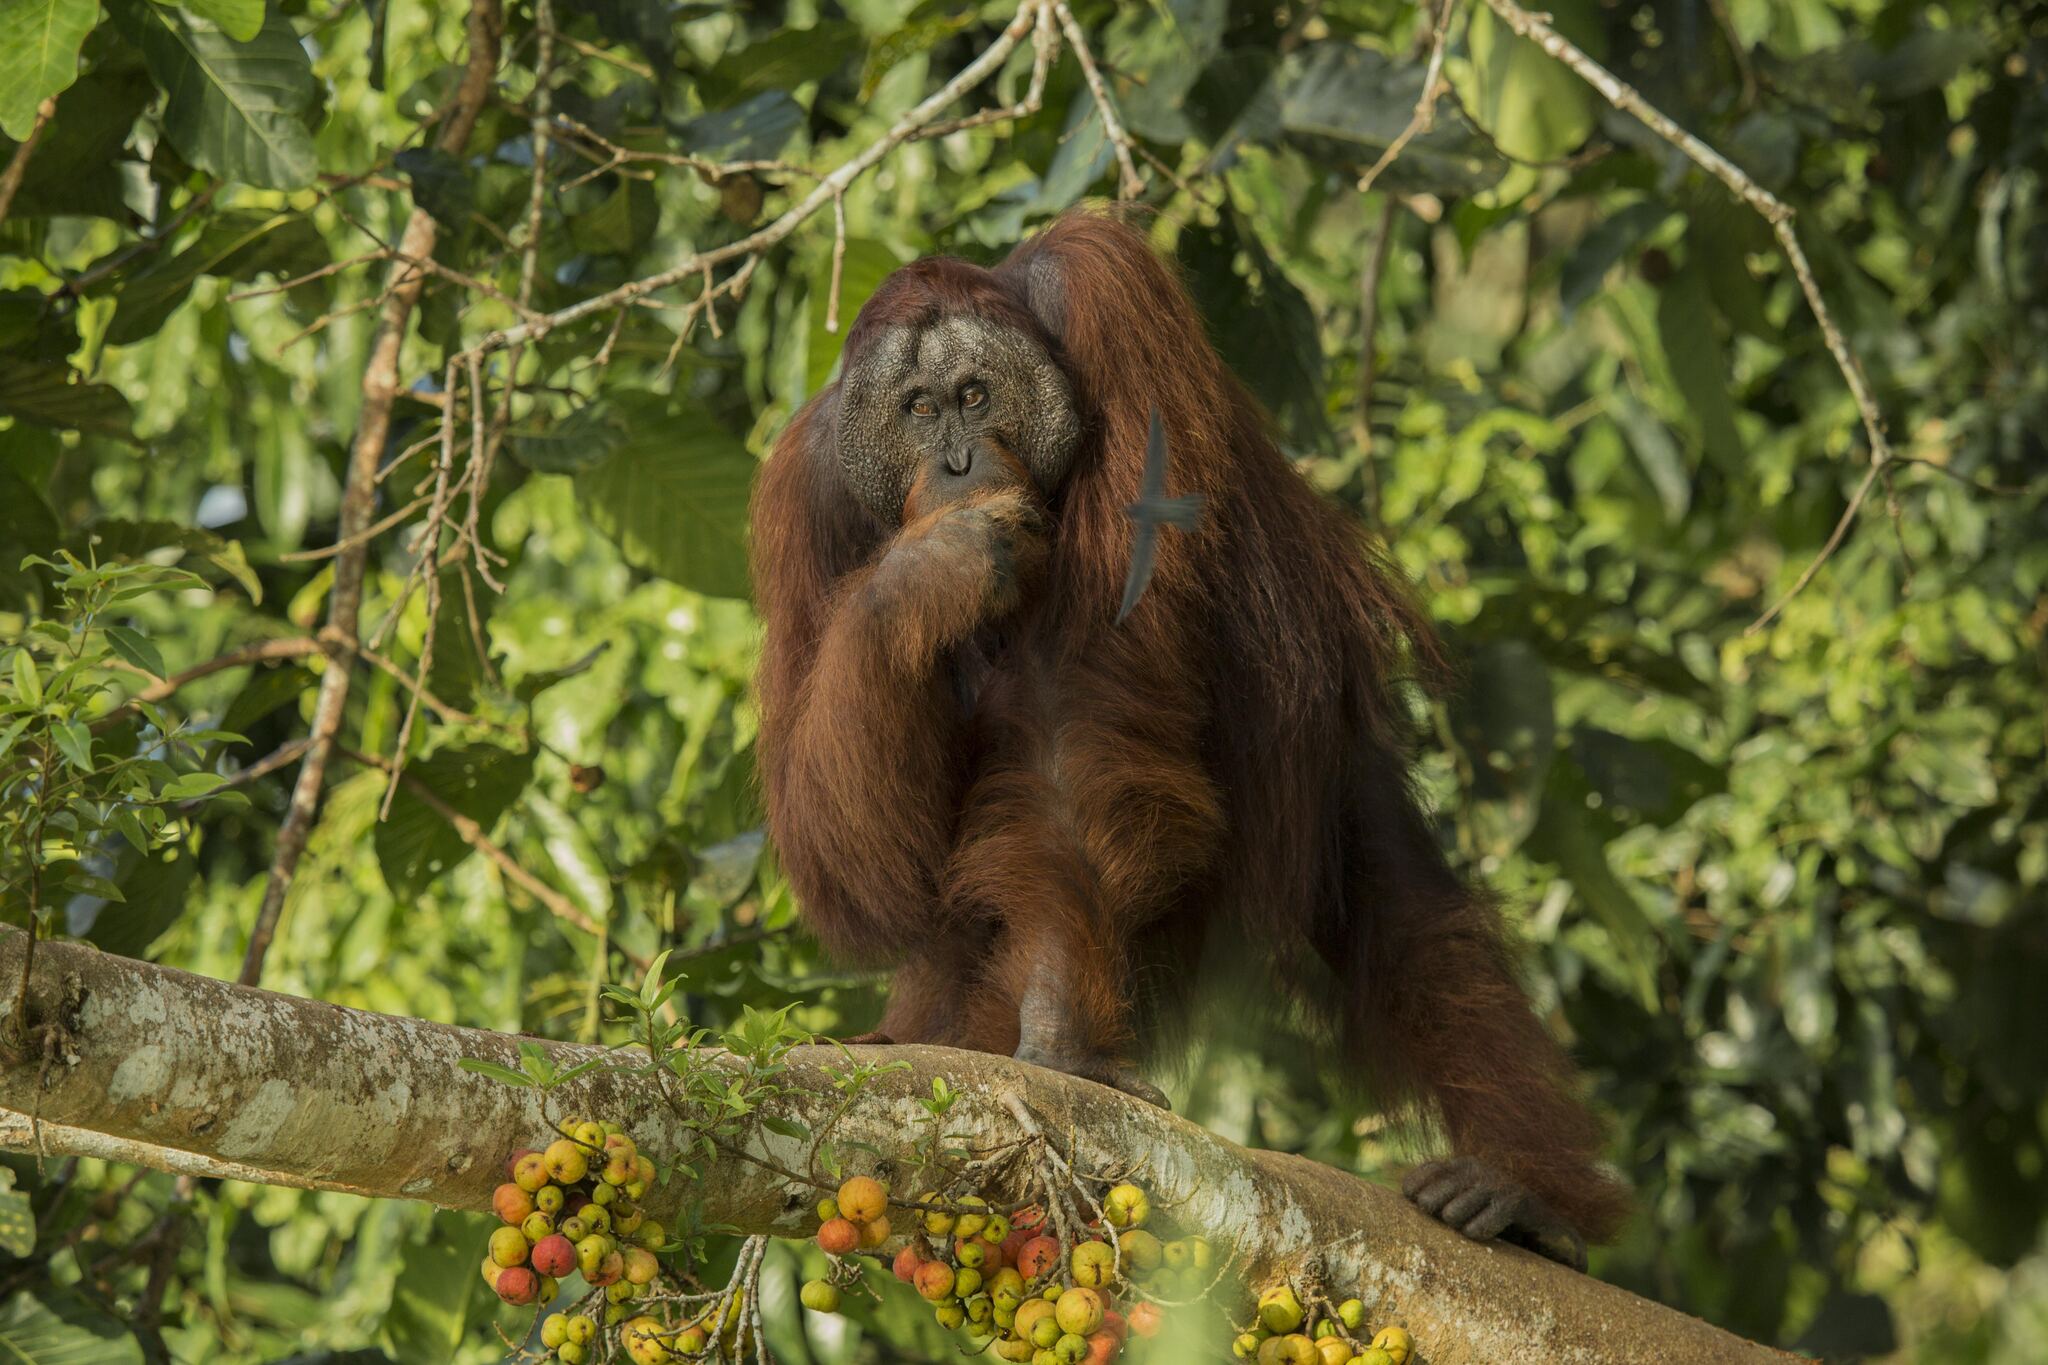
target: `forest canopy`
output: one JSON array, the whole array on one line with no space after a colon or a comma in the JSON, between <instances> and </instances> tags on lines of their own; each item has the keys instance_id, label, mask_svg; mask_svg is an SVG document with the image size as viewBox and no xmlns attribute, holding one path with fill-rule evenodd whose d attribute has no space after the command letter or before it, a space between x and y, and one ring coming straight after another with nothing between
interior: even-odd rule
<instances>
[{"instance_id":1,"label":"forest canopy","mask_svg":"<svg viewBox=\"0 0 2048 1365\"><path fill-rule=\"evenodd\" d=\"M1836 1358L2021 1363L2048 1337L2048 1068L2035 992L2048 973L2048 15L2023 0L1553 0L1535 26L1508 0L770 5L636 1L0 0L0 908L7 923L219 978L397 1015L581 1042L625 1041L607 986L636 988L663 951L687 1018L719 1037L789 1006L792 1029L842 1036L872 1026L882 979L834 968L807 938L760 825L745 510L759 463L791 415L833 375L845 326L890 269L938 251L988 264L1074 204L1131 199L1305 476L1386 544L1454 648L1460 684L1425 708L1423 781L1458 865L1503 892L1542 1013L1588 1071L1638 1212L1594 1274L1752 1338ZM0 1337L31 1360L483 1361L528 1324L477 1279L480 1215L22 1154L0 1167ZM1212 1028L1168 1086L1176 1110L1226 1138L1390 1178L1427 1140L1364 1109L1300 1037L1214 1009ZM787 1364L952 1358L929 1314L892 1293L824 1326L794 1302L822 1255L776 1242L761 1263L772 1350ZM1545 37L1621 83L1603 89Z\"/></svg>"}]
</instances>

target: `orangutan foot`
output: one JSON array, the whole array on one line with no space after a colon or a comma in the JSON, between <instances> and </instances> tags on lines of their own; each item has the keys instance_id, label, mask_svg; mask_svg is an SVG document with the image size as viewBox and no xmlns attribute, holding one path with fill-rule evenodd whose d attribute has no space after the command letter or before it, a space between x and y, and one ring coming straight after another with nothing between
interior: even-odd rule
<instances>
[{"instance_id":1,"label":"orangutan foot","mask_svg":"<svg viewBox=\"0 0 2048 1365\"><path fill-rule=\"evenodd\" d=\"M1424 1211L1473 1240L1501 1239L1525 1247L1580 1272L1586 1269L1586 1245L1577 1231L1533 1192L1477 1158L1458 1157L1424 1163L1409 1172L1403 1182L1403 1193Z\"/></svg>"}]
</instances>

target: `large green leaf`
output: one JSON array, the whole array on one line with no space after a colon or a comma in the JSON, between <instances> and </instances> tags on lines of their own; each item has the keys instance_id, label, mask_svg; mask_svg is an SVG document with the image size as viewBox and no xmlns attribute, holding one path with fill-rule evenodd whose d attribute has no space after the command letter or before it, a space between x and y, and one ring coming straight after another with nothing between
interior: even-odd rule
<instances>
[{"instance_id":1,"label":"large green leaf","mask_svg":"<svg viewBox=\"0 0 2048 1365\"><path fill-rule=\"evenodd\" d=\"M159 257L121 283L116 294L118 308L105 337L110 344L132 344L153 335L202 274L243 281L267 273L288 279L311 272L327 262L330 253L313 221L299 213L231 210L210 220L196 241L172 257Z\"/></svg>"},{"instance_id":2,"label":"large green leaf","mask_svg":"<svg viewBox=\"0 0 2048 1365\"><path fill-rule=\"evenodd\" d=\"M12 1365L140 1365L143 1356L136 1340L111 1318L99 1316L78 1300L64 1299L61 1312L22 1289L0 1307L0 1359Z\"/></svg>"},{"instance_id":3,"label":"large green leaf","mask_svg":"<svg viewBox=\"0 0 2048 1365\"><path fill-rule=\"evenodd\" d=\"M8 220L66 215L124 218L129 212L124 200L124 149L139 114L155 97L155 89L139 56L107 30L86 45L90 69L58 97L56 114L29 162Z\"/></svg>"},{"instance_id":4,"label":"large green leaf","mask_svg":"<svg viewBox=\"0 0 2048 1365\"><path fill-rule=\"evenodd\" d=\"M1707 458L1726 473L1739 476L1747 463L1728 386L1729 360L1715 328L1712 303L1703 273L1690 263L1662 286L1657 313L1658 333L1673 380L1698 424Z\"/></svg>"},{"instance_id":5,"label":"large green leaf","mask_svg":"<svg viewBox=\"0 0 2048 1365\"><path fill-rule=\"evenodd\" d=\"M1476 7L1469 26L1470 74L1459 90L1468 108L1502 153L1519 161L1549 161L1575 150L1594 127L1599 97L1576 75L1532 42L1517 36L1484 7ZM1586 47L1598 31L1598 23L1585 23L1586 0L1554 0L1547 6L1559 28Z\"/></svg>"},{"instance_id":6,"label":"large green leaf","mask_svg":"<svg viewBox=\"0 0 2048 1365\"><path fill-rule=\"evenodd\" d=\"M402 1250L402 1270L394 1285L389 1309L383 1320L384 1333L397 1360L409 1362L447 1361L457 1358L484 1293L472 1250L487 1234L486 1219L444 1212L436 1214L432 1226Z\"/></svg>"},{"instance_id":7,"label":"large green leaf","mask_svg":"<svg viewBox=\"0 0 2048 1365\"><path fill-rule=\"evenodd\" d=\"M288 18L272 11L252 40L239 43L211 21L142 0L108 0L115 19L141 48L155 82L166 92L163 128L171 143L193 165L224 178L266 188L291 189L310 184L317 168L313 140L305 121L320 95L307 57Z\"/></svg>"},{"instance_id":8,"label":"large green leaf","mask_svg":"<svg viewBox=\"0 0 2048 1365\"><path fill-rule=\"evenodd\" d=\"M210 20L238 42L248 42L261 31L265 13L264 0L176 0L179 5L204 19Z\"/></svg>"},{"instance_id":9,"label":"large green leaf","mask_svg":"<svg viewBox=\"0 0 2048 1365\"><path fill-rule=\"evenodd\" d=\"M745 549L747 506L757 463L741 443L699 407L685 406L671 413L660 396L633 392L615 397L632 433L610 459L576 476L577 501L591 519L617 542L628 560L694 590L715 596L744 597L748 591Z\"/></svg>"},{"instance_id":10,"label":"large green leaf","mask_svg":"<svg viewBox=\"0 0 2048 1365\"><path fill-rule=\"evenodd\" d=\"M41 101L68 88L77 76L80 49L98 19L98 0L0 0L0 129L19 141L32 130Z\"/></svg>"},{"instance_id":11,"label":"large green leaf","mask_svg":"<svg viewBox=\"0 0 2048 1365\"><path fill-rule=\"evenodd\" d=\"M0 412L36 424L129 440L132 422L128 401L119 390L109 385L78 382L67 366L29 364L0 355Z\"/></svg>"},{"instance_id":12,"label":"large green leaf","mask_svg":"<svg viewBox=\"0 0 2048 1365\"><path fill-rule=\"evenodd\" d=\"M804 83L822 79L845 64L849 51L858 38L857 26L844 21L824 21L806 29L779 28L771 35L727 53L701 80L706 102L718 108L728 106L765 90L788 91Z\"/></svg>"},{"instance_id":13,"label":"large green leaf","mask_svg":"<svg viewBox=\"0 0 2048 1365\"><path fill-rule=\"evenodd\" d=\"M450 746L407 764L405 772L431 790L446 805L488 831L518 797L532 775L532 756L487 743ZM448 819L428 805L410 786L402 782L388 817L376 825L373 841L379 865L392 895L409 901L468 857L472 849Z\"/></svg>"}]
</instances>

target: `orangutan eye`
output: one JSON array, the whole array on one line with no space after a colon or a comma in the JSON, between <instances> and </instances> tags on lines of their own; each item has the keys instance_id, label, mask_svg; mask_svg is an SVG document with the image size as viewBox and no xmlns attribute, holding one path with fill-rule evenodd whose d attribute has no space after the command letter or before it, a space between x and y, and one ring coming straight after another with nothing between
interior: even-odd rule
<instances>
[{"instance_id":1,"label":"orangutan eye","mask_svg":"<svg viewBox=\"0 0 2048 1365\"><path fill-rule=\"evenodd\" d=\"M965 407L970 410L976 410L986 405L988 401L988 396L985 390L979 385L970 385L962 390L962 400Z\"/></svg>"},{"instance_id":2,"label":"orangutan eye","mask_svg":"<svg viewBox=\"0 0 2048 1365\"><path fill-rule=\"evenodd\" d=\"M928 418L938 415L936 407L928 398L918 397L909 404L909 411L916 416Z\"/></svg>"}]
</instances>

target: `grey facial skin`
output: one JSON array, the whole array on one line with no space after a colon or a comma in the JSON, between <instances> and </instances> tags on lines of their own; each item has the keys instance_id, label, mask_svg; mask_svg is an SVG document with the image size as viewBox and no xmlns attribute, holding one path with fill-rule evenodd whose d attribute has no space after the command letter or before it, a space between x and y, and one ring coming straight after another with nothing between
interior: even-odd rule
<instances>
[{"instance_id":1,"label":"grey facial skin","mask_svg":"<svg viewBox=\"0 0 2048 1365\"><path fill-rule=\"evenodd\" d=\"M1071 383L1034 337L977 316L946 317L926 327L898 326L883 332L841 379L838 455L848 486L867 509L887 525L900 521L905 498L920 471L930 470L944 491L963 492L1001 474L1002 465L991 457L990 442L1000 443L1022 462L1043 494L1052 495L1065 477L1082 434Z\"/></svg>"}]
</instances>

